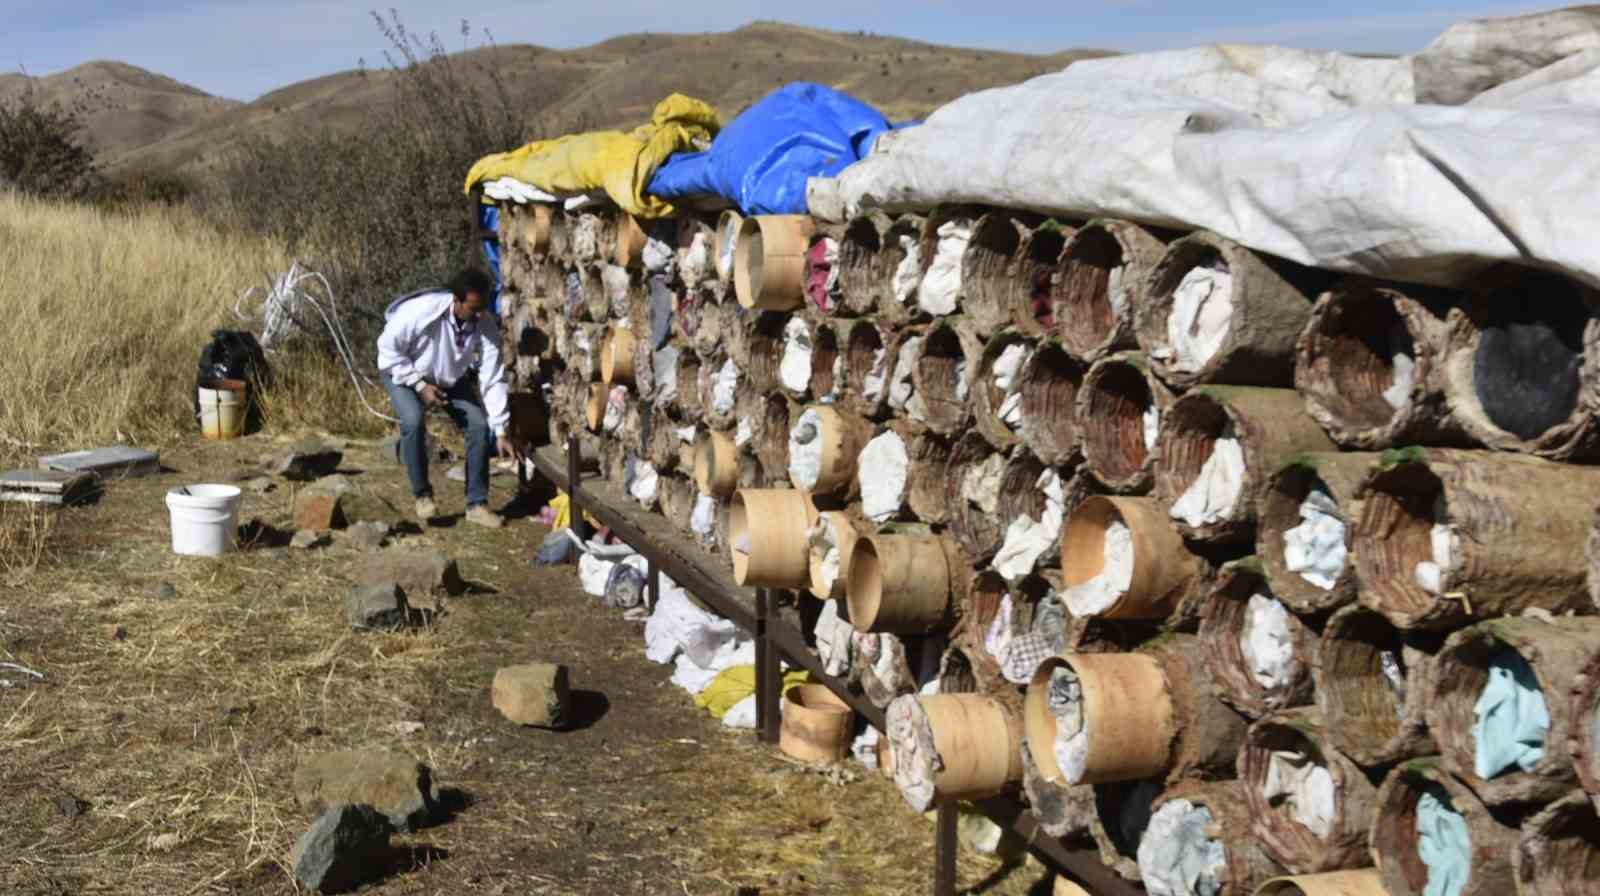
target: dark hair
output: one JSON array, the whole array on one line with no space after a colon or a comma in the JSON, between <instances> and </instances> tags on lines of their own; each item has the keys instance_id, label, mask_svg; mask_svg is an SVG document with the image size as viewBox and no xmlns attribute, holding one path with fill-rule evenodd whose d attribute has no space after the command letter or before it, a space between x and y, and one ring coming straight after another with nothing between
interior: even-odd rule
<instances>
[{"instance_id":1,"label":"dark hair","mask_svg":"<svg viewBox=\"0 0 1600 896\"><path fill-rule=\"evenodd\" d=\"M494 281L486 272L477 268L466 268L457 273L450 281L450 290L457 301L464 300L468 293L476 293L487 303L493 298Z\"/></svg>"}]
</instances>

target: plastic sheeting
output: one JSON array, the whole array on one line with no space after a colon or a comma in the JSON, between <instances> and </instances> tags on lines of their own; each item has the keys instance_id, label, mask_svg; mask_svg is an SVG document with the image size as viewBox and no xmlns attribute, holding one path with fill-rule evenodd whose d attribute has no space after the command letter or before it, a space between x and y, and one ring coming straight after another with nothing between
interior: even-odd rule
<instances>
[{"instance_id":1,"label":"plastic sheeting","mask_svg":"<svg viewBox=\"0 0 1600 896\"><path fill-rule=\"evenodd\" d=\"M1418 586L1434 594L1443 594L1444 575L1451 567L1453 549L1456 537L1448 523L1435 522L1430 529L1430 559L1417 562L1414 571L1415 582ZM1442 497L1435 508L1435 519L1446 518Z\"/></svg>"},{"instance_id":2,"label":"plastic sheeting","mask_svg":"<svg viewBox=\"0 0 1600 896\"><path fill-rule=\"evenodd\" d=\"M1093 616L1109 610L1131 586L1135 556L1131 530L1119 520L1110 523L1105 530L1103 549L1103 565L1099 573L1088 581L1063 589L1062 599L1069 611L1077 616Z\"/></svg>"},{"instance_id":3,"label":"plastic sheeting","mask_svg":"<svg viewBox=\"0 0 1600 896\"><path fill-rule=\"evenodd\" d=\"M897 411L903 411L919 420L925 420L925 411L920 402L914 401L915 391L913 376L915 365L920 356L923 336L908 336L901 343L892 374L888 384L889 392L888 401L891 408Z\"/></svg>"},{"instance_id":4,"label":"plastic sheeting","mask_svg":"<svg viewBox=\"0 0 1600 896\"><path fill-rule=\"evenodd\" d=\"M1302 501L1298 511L1301 523L1284 531L1284 560L1286 569L1322 590L1331 590L1337 582L1347 562L1346 525L1333 498L1321 487L1312 487Z\"/></svg>"},{"instance_id":5,"label":"plastic sheeting","mask_svg":"<svg viewBox=\"0 0 1600 896\"><path fill-rule=\"evenodd\" d=\"M1186 273L1174 291L1166 326L1168 344L1152 349L1152 355L1168 363L1175 371L1191 373L1199 371L1220 349L1228 336L1232 314L1232 276L1218 260L1209 266L1197 266Z\"/></svg>"},{"instance_id":6,"label":"plastic sheeting","mask_svg":"<svg viewBox=\"0 0 1600 896\"><path fill-rule=\"evenodd\" d=\"M935 316L949 315L957 310L961 292L962 261L972 235L973 221L963 218L944 222L938 229L934 257L923 275L917 291L918 303L921 310Z\"/></svg>"},{"instance_id":7,"label":"plastic sheeting","mask_svg":"<svg viewBox=\"0 0 1600 896\"><path fill-rule=\"evenodd\" d=\"M1083 712L1082 686L1075 671L1070 666L1060 666L1052 672L1048 683L1047 705L1056 722L1056 734L1052 746L1054 758L1068 784L1079 785L1086 771L1089 745L1088 721Z\"/></svg>"},{"instance_id":8,"label":"plastic sheeting","mask_svg":"<svg viewBox=\"0 0 1600 896\"><path fill-rule=\"evenodd\" d=\"M1060 475L1055 469L1045 469L1035 484L1045 496L1045 507L1038 520L1026 515L1020 515L1011 521L1007 529L1002 546L993 560L993 569L1009 582L1014 582L1029 574L1041 558L1055 545L1059 543L1065 512L1064 490Z\"/></svg>"},{"instance_id":9,"label":"plastic sheeting","mask_svg":"<svg viewBox=\"0 0 1600 896\"><path fill-rule=\"evenodd\" d=\"M814 489L821 470L823 447L820 416L815 408L807 408L791 429L788 442L789 452L788 474L796 488L808 491Z\"/></svg>"},{"instance_id":10,"label":"plastic sheeting","mask_svg":"<svg viewBox=\"0 0 1600 896\"><path fill-rule=\"evenodd\" d=\"M1460 896L1471 873L1471 839L1466 820L1455 809L1447 794L1440 788L1432 787L1420 795L1416 805L1417 853L1427 870L1427 879L1422 896Z\"/></svg>"},{"instance_id":11,"label":"plastic sheeting","mask_svg":"<svg viewBox=\"0 0 1600 896\"><path fill-rule=\"evenodd\" d=\"M903 305L909 305L915 295L922 276L922 264L920 243L914 236L902 235L898 239L904 255L897 266L892 277L892 290L896 300Z\"/></svg>"},{"instance_id":12,"label":"plastic sheeting","mask_svg":"<svg viewBox=\"0 0 1600 896\"><path fill-rule=\"evenodd\" d=\"M1022 422L1022 395L1016 388L1018 374L1030 355L1027 343L1017 342L1006 346L992 365L994 387L1004 396L996 414L1011 430L1016 430Z\"/></svg>"},{"instance_id":13,"label":"plastic sheeting","mask_svg":"<svg viewBox=\"0 0 1600 896\"><path fill-rule=\"evenodd\" d=\"M810 329L805 320L797 316L790 319L783 331L784 347L779 366L779 377L783 387L799 394L808 389L811 380L813 347Z\"/></svg>"},{"instance_id":14,"label":"plastic sheeting","mask_svg":"<svg viewBox=\"0 0 1600 896\"><path fill-rule=\"evenodd\" d=\"M619 208L642 218L662 218L675 213L671 204L645 193L654 173L671 154L708 145L720 127L715 109L702 101L674 93L657 104L648 123L628 133L617 131L590 132L531 143L509 152L487 156L475 163L466 177L465 192L481 182L508 177L564 198L602 189Z\"/></svg>"},{"instance_id":15,"label":"plastic sheeting","mask_svg":"<svg viewBox=\"0 0 1600 896\"><path fill-rule=\"evenodd\" d=\"M1246 606L1246 618L1239 637L1241 652L1254 680L1271 695L1281 692L1293 683L1300 666L1294 651L1294 632L1291 615L1283 604L1271 596L1259 593L1251 595Z\"/></svg>"},{"instance_id":16,"label":"plastic sheeting","mask_svg":"<svg viewBox=\"0 0 1600 896\"><path fill-rule=\"evenodd\" d=\"M1232 45L1083 61L1018 85L968 94L935 111L921 126L883 136L875 153L839 175L836 189L849 215L874 207L901 211L972 202L1079 218L1116 217L1158 226L1215 231L1252 248L1314 267L1436 285L1462 285L1496 262L1533 263L1600 285L1600 246L1587 237L1600 223L1590 186L1600 180L1599 70L1579 65L1553 71L1567 55L1597 46L1597 12L1582 9L1465 26L1415 58L1373 59L1285 48ZM1532 83L1483 92L1518 77ZM1472 103L1459 106L1413 104L1424 102Z\"/></svg>"},{"instance_id":17,"label":"plastic sheeting","mask_svg":"<svg viewBox=\"0 0 1600 896\"><path fill-rule=\"evenodd\" d=\"M1137 861L1146 891L1153 896L1217 896L1228 881L1225 845L1208 834L1214 819L1210 810L1185 799L1174 799L1166 802L1152 815L1137 849Z\"/></svg>"},{"instance_id":18,"label":"plastic sheeting","mask_svg":"<svg viewBox=\"0 0 1600 896\"><path fill-rule=\"evenodd\" d=\"M731 413L735 407L736 391L740 375L738 366L729 358L717 372L713 385L712 408L716 413L723 414Z\"/></svg>"},{"instance_id":19,"label":"plastic sheeting","mask_svg":"<svg viewBox=\"0 0 1600 896\"><path fill-rule=\"evenodd\" d=\"M838 600L824 601L813 631L817 653L828 675L836 677L843 676L850 670L854 628L840 617Z\"/></svg>"},{"instance_id":20,"label":"plastic sheeting","mask_svg":"<svg viewBox=\"0 0 1600 896\"><path fill-rule=\"evenodd\" d=\"M1275 750L1269 755L1266 776L1262 786L1263 795L1269 805L1286 809L1290 817L1320 838L1327 838L1332 831L1336 813L1336 787L1331 772L1305 752L1297 750Z\"/></svg>"},{"instance_id":21,"label":"plastic sheeting","mask_svg":"<svg viewBox=\"0 0 1600 896\"><path fill-rule=\"evenodd\" d=\"M1513 648L1496 649L1487 662L1488 680L1474 708L1475 720L1472 730L1475 745L1474 772L1480 778L1487 780L1513 770L1532 771L1543 756L1550 723L1549 711L1535 672L1525 658Z\"/></svg>"},{"instance_id":22,"label":"plastic sheeting","mask_svg":"<svg viewBox=\"0 0 1600 896\"><path fill-rule=\"evenodd\" d=\"M746 214L806 214L806 182L811 177L835 175L870 152L879 135L891 129L890 123L876 110L846 94L817 84L796 82L772 92L737 116L718 134L707 151L674 155L658 168L649 182L649 193L666 198L712 195L723 197Z\"/></svg>"},{"instance_id":23,"label":"plastic sheeting","mask_svg":"<svg viewBox=\"0 0 1600 896\"><path fill-rule=\"evenodd\" d=\"M1246 466L1242 446L1229 423L1215 442L1197 477L1169 509L1170 516L1194 527L1216 523L1225 518L1233 509L1242 496Z\"/></svg>"},{"instance_id":24,"label":"plastic sheeting","mask_svg":"<svg viewBox=\"0 0 1600 896\"><path fill-rule=\"evenodd\" d=\"M908 474L909 459L904 442L895 432L887 431L868 442L858 457L858 467L864 514L875 522L884 522L894 517L900 510L904 500Z\"/></svg>"}]
</instances>

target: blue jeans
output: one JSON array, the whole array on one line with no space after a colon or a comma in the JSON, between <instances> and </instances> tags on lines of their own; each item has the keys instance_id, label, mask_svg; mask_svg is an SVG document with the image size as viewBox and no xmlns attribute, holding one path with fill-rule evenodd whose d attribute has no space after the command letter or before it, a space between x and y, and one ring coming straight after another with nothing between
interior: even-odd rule
<instances>
[{"instance_id":1,"label":"blue jeans","mask_svg":"<svg viewBox=\"0 0 1600 896\"><path fill-rule=\"evenodd\" d=\"M476 378L469 375L444 392L447 400L445 408L452 421L465 432L466 450L466 503L469 508L487 504L489 499L489 467L494 451L493 439L476 385ZM413 388L397 385L385 373L381 379L400 421L400 448L414 498L433 495L428 473L428 454L425 429L425 406L421 397Z\"/></svg>"}]
</instances>

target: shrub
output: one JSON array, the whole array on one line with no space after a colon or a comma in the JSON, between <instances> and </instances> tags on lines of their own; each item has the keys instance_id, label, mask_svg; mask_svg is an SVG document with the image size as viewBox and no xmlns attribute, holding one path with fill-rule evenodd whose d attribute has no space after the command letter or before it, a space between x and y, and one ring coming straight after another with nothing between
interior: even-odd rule
<instances>
[{"instance_id":1,"label":"shrub","mask_svg":"<svg viewBox=\"0 0 1600 896\"><path fill-rule=\"evenodd\" d=\"M97 181L93 153L79 139L82 123L76 112L54 105L44 106L30 89L11 101L0 101L0 186L34 196L60 198L81 198L90 192Z\"/></svg>"}]
</instances>

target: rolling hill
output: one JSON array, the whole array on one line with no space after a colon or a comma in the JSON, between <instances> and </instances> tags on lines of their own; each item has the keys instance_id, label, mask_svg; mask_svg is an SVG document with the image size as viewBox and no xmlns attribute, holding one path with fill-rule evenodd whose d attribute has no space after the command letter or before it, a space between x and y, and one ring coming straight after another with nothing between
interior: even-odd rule
<instances>
[{"instance_id":1,"label":"rolling hill","mask_svg":"<svg viewBox=\"0 0 1600 896\"><path fill-rule=\"evenodd\" d=\"M1081 50L1042 56L940 46L890 37L833 32L764 21L719 34L628 34L580 49L556 50L527 45L496 46L454 55L448 61L474 83L489 87L491 69L517 102L525 104L546 134L601 127L629 127L646 119L657 100L674 91L706 99L728 118L777 86L796 80L816 81L850 92L898 119L915 118L962 94L1062 68L1076 59L1105 55L1105 51ZM388 70L351 70L290 85L245 104L213 97L174 81L119 63L93 63L37 81L48 97L71 103L85 96L92 112L86 117L105 166L111 171L201 169L222 158L237 140L311 128L356 129L394 95L395 74ZM16 76L0 76L0 95L19 88Z\"/></svg>"}]
</instances>

